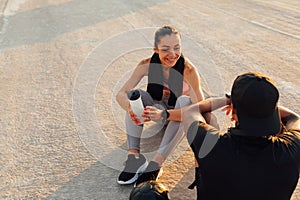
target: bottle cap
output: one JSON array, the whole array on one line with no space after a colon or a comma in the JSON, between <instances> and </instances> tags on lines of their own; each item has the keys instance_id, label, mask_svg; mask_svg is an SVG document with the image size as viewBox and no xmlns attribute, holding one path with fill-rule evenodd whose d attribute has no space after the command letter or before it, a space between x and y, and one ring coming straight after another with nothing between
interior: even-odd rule
<instances>
[{"instance_id":1,"label":"bottle cap","mask_svg":"<svg viewBox=\"0 0 300 200\"><path fill-rule=\"evenodd\" d=\"M137 100L140 96L140 94L139 90L133 90L129 92L128 93L128 98L131 100Z\"/></svg>"}]
</instances>

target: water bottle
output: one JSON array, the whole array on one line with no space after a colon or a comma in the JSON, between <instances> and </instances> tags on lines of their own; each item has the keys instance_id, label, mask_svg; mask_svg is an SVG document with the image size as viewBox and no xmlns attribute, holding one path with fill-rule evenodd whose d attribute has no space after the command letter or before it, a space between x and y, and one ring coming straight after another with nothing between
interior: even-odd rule
<instances>
[{"instance_id":1,"label":"water bottle","mask_svg":"<svg viewBox=\"0 0 300 200\"><path fill-rule=\"evenodd\" d=\"M130 101L130 105L133 112L139 120L142 123L144 119L143 119L142 115L144 111L144 107L143 104L139 90L133 90L128 93L128 97Z\"/></svg>"}]
</instances>

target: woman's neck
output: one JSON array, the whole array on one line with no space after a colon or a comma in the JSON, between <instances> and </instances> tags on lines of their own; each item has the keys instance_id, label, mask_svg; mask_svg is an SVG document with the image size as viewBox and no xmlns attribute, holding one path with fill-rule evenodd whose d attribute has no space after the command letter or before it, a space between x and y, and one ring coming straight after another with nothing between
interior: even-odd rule
<instances>
[{"instance_id":1,"label":"woman's neck","mask_svg":"<svg viewBox=\"0 0 300 200\"><path fill-rule=\"evenodd\" d=\"M169 78L169 74L170 68L168 67L164 67L163 65L162 70L163 68L163 74L164 80L166 83Z\"/></svg>"}]
</instances>

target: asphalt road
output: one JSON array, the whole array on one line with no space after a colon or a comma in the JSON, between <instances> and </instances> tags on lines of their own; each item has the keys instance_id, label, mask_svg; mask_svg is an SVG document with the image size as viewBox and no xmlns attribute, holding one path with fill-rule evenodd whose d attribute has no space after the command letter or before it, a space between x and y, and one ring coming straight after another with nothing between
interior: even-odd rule
<instances>
[{"instance_id":1,"label":"asphalt road","mask_svg":"<svg viewBox=\"0 0 300 200\"><path fill-rule=\"evenodd\" d=\"M223 95L225 91L229 91L233 80L237 75L246 71L260 71L269 75L275 80L281 93L280 103L299 113L300 81L300 2L296 0L234 0L230 1L218 0L204 1L186 0L132 1L110 0L1 0L0 5L0 138L0 199L127 199L132 186L120 186L115 182L126 156L126 140L124 130L124 112L117 104L114 98L116 92L130 74L134 66L142 59L152 54L153 35L156 28L166 24L176 27L182 34L183 49L185 54L197 67L201 76L203 88L211 95ZM187 190L187 186L193 181L193 155L184 140L166 162L161 180L169 189L172 199L188 200L195 199L195 191ZM150 160L161 138L160 127L149 127L143 137L143 151ZM231 122L220 112L216 112L223 132ZM299 183L292 200L300 199L300 188Z\"/></svg>"}]
</instances>

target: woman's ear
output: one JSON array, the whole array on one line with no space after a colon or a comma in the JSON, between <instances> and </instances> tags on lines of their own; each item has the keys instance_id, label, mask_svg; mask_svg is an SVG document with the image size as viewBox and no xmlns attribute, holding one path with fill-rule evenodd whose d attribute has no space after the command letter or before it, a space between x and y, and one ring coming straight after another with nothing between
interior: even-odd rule
<instances>
[{"instance_id":1,"label":"woman's ear","mask_svg":"<svg viewBox=\"0 0 300 200\"><path fill-rule=\"evenodd\" d=\"M155 53L159 54L158 53L158 50L155 46L154 49L153 49Z\"/></svg>"}]
</instances>

